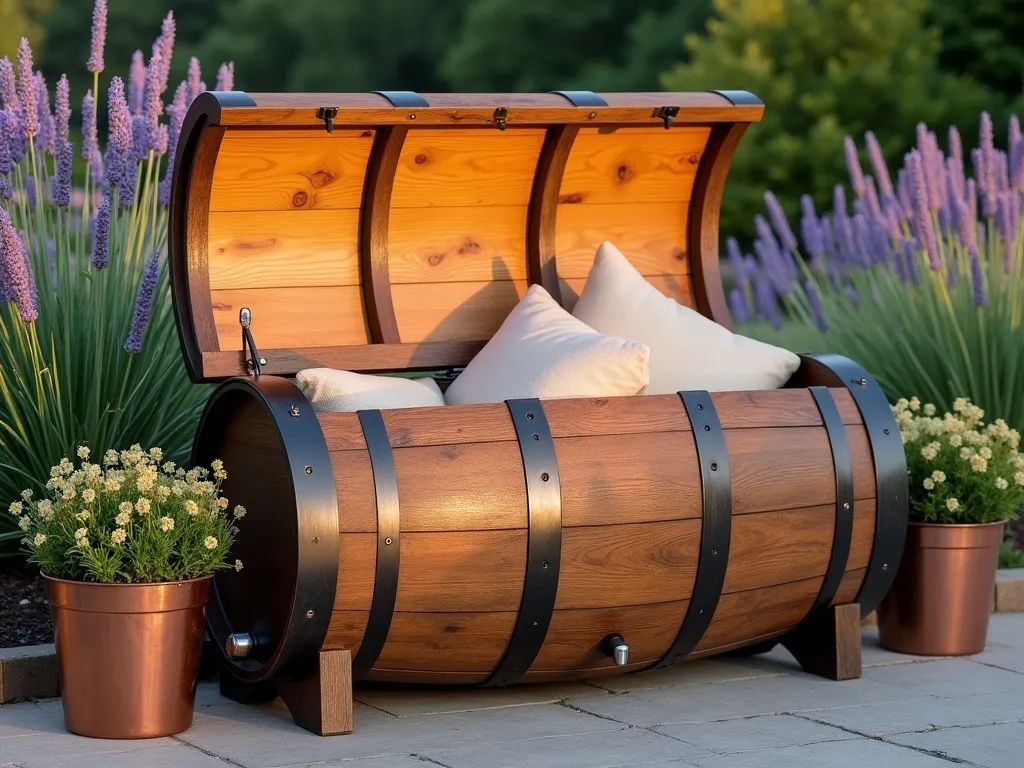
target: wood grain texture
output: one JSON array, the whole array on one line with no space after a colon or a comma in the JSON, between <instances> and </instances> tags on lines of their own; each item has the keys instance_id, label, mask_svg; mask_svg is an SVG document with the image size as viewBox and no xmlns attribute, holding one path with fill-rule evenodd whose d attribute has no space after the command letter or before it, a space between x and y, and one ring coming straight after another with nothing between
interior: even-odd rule
<instances>
[{"instance_id":1,"label":"wood grain texture","mask_svg":"<svg viewBox=\"0 0 1024 768\"><path fill-rule=\"evenodd\" d=\"M257 216L242 212L212 212L209 221L209 288L215 290L358 285L360 278L358 256L359 225L358 211L350 209L316 209L299 211L266 211Z\"/></svg>"},{"instance_id":2,"label":"wood grain texture","mask_svg":"<svg viewBox=\"0 0 1024 768\"><path fill-rule=\"evenodd\" d=\"M219 155L225 133L223 128L207 127L201 131L191 171L188 190L186 251L187 255L187 281L191 312L192 338L199 354L221 350L221 338L217 326L216 314L211 305L209 281L209 223L212 189L219 164ZM236 339L241 337L236 313L235 324Z\"/></svg>"},{"instance_id":3,"label":"wood grain texture","mask_svg":"<svg viewBox=\"0 0 1024 768\"><path fill-rule=\"evenodd\" d=\"M831 556L835 515L835 506L822 506L733 516L728 566L723 590L724 594L773 586L811 577L824 577Z\"/></svg>"},{"instance_id":4,"label":"wood grain texture","mask_svg":"<svg viewBox=\"0 0 1024 768\"><path fill-rule=\"evenodd\" d=\"M688 219L688 244L697 310L727 328L732 329L732 322L726 301L719 266L719 225L721 202L728 173L734 153L748 126L744 123L714 125L707 145L707 149L694 184Z\"/></svg>"},{"instance_id":5,"label":"wood grain texture","mask_svg":"<svg viewBox=\"0 0 1024 768\"><path fill-rule=\"evenodd\" d=\"M832 606L851 603L857 597L867 572L866 567L861 569L849 570L845 573L835 598L833 599Z\"/></svg>"},{"instance_id":6,"label":"wood grain texture","mask_svg":"<svg viewBox=\"0 0 1024 768\"><path fill-rule=\"evenodd\" d=\"M847 680L860 678L862 669L861 644L861 620L859 604L850 604L831 608L822 614L811 617L796 630L784 636L782 642L798 662L804 671L833 680Z\"/></svg>"},{"instance_id":7,"label":"wood grain texture","mask_svg":"<svg viewBox=\"0 0 1024 768\"><path fill-rule=\"evenodd\" d=\"M225 135L214 173L210 202L211 211L242 211L257 212L308 209L358 209L362 198L363 183L374 134L356 136L323 133L317 138L292 138L286 133L268 134L228 130Z\"/></svg>"},{"instance_id":8,"label":"wood grain texture","mask_svg":"<svg viewBox=\"0 0 1024 768\"><path fill-rule=\"evenodd\" d=\"M525 209L529 201L534 175L544 136L544 130L532 128L501 131L490 129L470 129L459 131L432 129L418 129L410 131L395 174L391 205L395 208L437 207L521 206Z\"/></svg>"},{"instance_id":9,"label":"wood grain texture","mask_svg":"<svg viewBox=\"0 0 1024 768\"><path fill-rule=\"evenodd\" d=\"M689 275L661 275L659 276L646 276L647 281L662 293L677 302L686 306L692 306L693 302ZM560 279L560 289L562 305L567 311L571 312L583 290L586 282L585 278Z\"/></svg>"},{"instance_id":10,"label":"wood grain texture","mask_svg":"<svg viewBox=\"0 0 1024 768\"><path fill-rule=\"evenodd\" d=\"M542 285L557 302L562 301L559 279L559 267L556 260L557 245L556 218L559 195L566 163L578 131L575 126L559 125L548 128L537 166L528 210L527 241L528 273L531 283Z\"/></svg>"},{"instance_id":11,"label":"wood grain texture","mask_svg":"<svg viewBox=\"0 0 1024 768\"><path fill-rule=\"evenodd\" d=\"M277 687L296 724L320 736L329 736L353 733L353 712L351 654L345 650L319 651L313 674L305 678L283 680L278 682Z\"/></svg>"},{"instance_id":12,"label":"wood grain texture","mask_svg":"<svg viewBox=\"0 0 1024 768\"><path fill-rule=\"evenodd\" d=\"M525 293L528 287L526 280L500 280L484 282L465 282L413 284L396 284L392 286L392 294L399 331L402 339L407 342L441 342L475 340L487 340L491 337Z\"/></svg>"}]
</instances>

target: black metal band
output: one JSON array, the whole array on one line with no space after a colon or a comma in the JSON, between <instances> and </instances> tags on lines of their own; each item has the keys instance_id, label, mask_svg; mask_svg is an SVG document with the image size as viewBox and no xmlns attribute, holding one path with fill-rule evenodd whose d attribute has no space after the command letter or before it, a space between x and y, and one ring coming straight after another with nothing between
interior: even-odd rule
<instances>
[{"instance_id":1,"label":"black metal band","mask_svg":"<svg viewBox=\"0 0 1024 768\"><path fill-rule=\"evenodd\" d=\"M609 106L603 98L592 91L580 90L560 90L549 92L552 94L562 96L575 106L580 107L600 107Z\"/></svg>"},{"instance_id":2,"label":"black metal band","mask_svg":"<svg viewBox=\"0 0 1024 768\"><path fill-rule=\"evenodd\" d=\"M516 682L534 661L544 641L554 609L558 583L561 549L561 505L560 482L552 435L541 403L537 398L506 400L516 432L524 467L529 527L526 570L519 613L503 658L493 673L482 685L501 686Z\"/></svg>"},{"instance_id":3,"label":"black metal band","mask_svg":"<svg viewBox=\"0 0 1024 768\"><path fill-rule=\"evenodd\" d=\"M709 92L715 93L729 100L731 104L735 105L752 106L762 106L763 102L755 95L745 90L713 90Z\"/></svg>"},{"instance_id":4,"label":"black metal band","mask_svg":"<svg viewBox=\"0 0 1024 768\"><path fill-rule=\"evenodd\" d=\"M429 102L421 95L412 91L373 91L374 94L381 96L389 101L394 107L405 108L426 108L430 106Z\"/></svg>"},{"instance_id":5,"label":"black metal band","mask_svg":"<svg viewBox=\"0 0 1024 768\"><path fill-rule=\"evenodd\" d=\"M380 410L363 410L357 412L367 447L374 481L377 516L377 552L373 596L366 628L358 650L352 662L353 679L362 678L372 669L386 642L393 617L398 585L400 557L400 514L397 479L393 453Z\"/></svg>"},{"instance_id":6,"label":"black metal band","mask_svg":"<svg viewBox=\"0 0 1024 768\"><path fill-rule=\"evenodd\" d=\"M732 504L729 461L723 430L709 393L705 391L679 392L691 425L695 441L702 486L703 514L700 551L691 599L677 636L671 647L654 666L664 667L682 659L693 651L704 635L713 617L723 590L728 562L731 533Z\"/></svg>"},{"instance_id":7,"label":"black metal band","mask_svg":"<svg viewBox=\"0 0 1024 768\"><path fill-rule=\"evenodd\" d=\"M875 610L891 586L903 554L909 519L909 486L905 453L899 430L885 395L874 379L861 366L842 356L830 354L802 355L803 364L794 381L798 385L801 378L813 377L816 384L826 377L842 383L851 393L861 415L873 455L876 481L876 521L872 551L866 574L856 601L860 604L862 616L866 616Z\"/></svg>"},{"instance_id":8,"label":"black metal band","mask_svg":"<svg viewBox=\"0 0 1024 768\"><path fill-rule=\"evenodd\" d=\"M845 428L834 400L828 388L823 386L811 386L809 390L821 414L830 443L836 481L836 507L832 550L830 560L818 595L807 616L811 616L830 606L840 586L847 565L853 534L854 508L853 474L852 459Z\"/></svg>"},{"instance_id":9,"label":"black metal band","mask_svg":"<svg viewBox=\"0 0 1024 768\"><path fill-rule=\"evenodd\" d=\"M262 662L252 658L228 658L225 653L225 643L230 633L251 627L231 627L215 583L214 594L207 612L207 628L233 674L242 680L256 682L304 673L322 647L333 614L339 565L337 493L329 450L314 410L299 389L287 379L275 376L263 376L257 379L239 377L230 379L217 388L208 402L197 431L191 459L194 466L206 466L215 457L206 455L212 434L219 434L223 429L222 419L225 409L218 407L218 401L227 396L237 396L237 390L245 390L259 402L274 422L287 458L294 492L297 530L294 597L286 627L269 658Z\"/></svg>"}]
</instances>

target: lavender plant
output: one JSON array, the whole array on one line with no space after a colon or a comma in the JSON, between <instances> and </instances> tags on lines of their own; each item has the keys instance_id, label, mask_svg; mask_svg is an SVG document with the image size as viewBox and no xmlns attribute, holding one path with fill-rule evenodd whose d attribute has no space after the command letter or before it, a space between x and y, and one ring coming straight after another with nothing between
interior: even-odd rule
<instances>
[{"instance_id":1,"label":"lavender plant","mask_svg":"<svg viewBox=\"0 0 1024 768\"><path fill-rule=\"evenodd\" d=\"M836 185L831 211L820 216L809 196L802 197L799 240L779 203L770 192L765 195L768 218L758 216L754 256L744 255L735 239L728 240L729 258L738 281L730 296L737 322L749 322L746 332L777 344L838 353L856 360L875 375L892 402L912 392L944 411L951 411L957 398L965 397L1019 429L1024 429L1024 274L1022 208L1024 189L1024 140L1017 117L1011 118L1007 151L994 146L992 119L982 114L979 146L966 154L956 127L949 128L946 153L941 150L936 135L920 123L915 145L895 174L891 174L875 137L869 131L864 138L871 172L866 174L855 142L848 137L845 148L853 198L851 211L844 185Z\"/></svg>"},{"instance_id":2,"label":"lavender plant","mask_svg":"<svg viewBox=\"0 0 1024 768\"><path fill-rule=\"evenodd\" d=\"M72 168L75 150L70 141L72 92L66 76L57 83L53 112L46 82L34 69L29 41L21 39L16 63L0 58L0 501L15 499L26 485L40 491L50 468L80 443L123 449L135 443L164 446L170 459L179 461L185 456L204 396L203 388L192 386L186 378L173 325L165 252L167 211L175 146L188 105L204 89L198 60L191 60L188 80L177 87L172 104L164 106L176 33L173 14L166 15L147 63L140 51L134 58L128 87L116 76L101 93L107 11L106 0L96 0L87 69L93 74L92 86L81 99L82 157L87 167L82 190L72 190ZM0 544L22 538L8 515L0 519ZM97 117L105 109L110 132L104 148L97 134ZM230 88L234 65L223 65L220 81Z\"/></svg>"}]
</instances>

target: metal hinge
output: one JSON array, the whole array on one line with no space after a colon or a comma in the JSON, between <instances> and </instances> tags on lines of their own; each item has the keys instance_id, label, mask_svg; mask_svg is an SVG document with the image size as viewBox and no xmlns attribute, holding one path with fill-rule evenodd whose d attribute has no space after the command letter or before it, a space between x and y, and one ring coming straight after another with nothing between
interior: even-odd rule
<instances>
[{"instance_id":1,"label":"metal hinge","mask_svg":"<svg viewBox=\"0 0 1024 768\"><path fill-rule=\"evenodd\" d=\"M327 132L330 133L333 131L333 122L336 117L339 109L335 107L321 107L317 109L316 118L324 120Z\"/></svg>"},{"instance_id":2,"label":"metal hinge","mask_svg":"<svg viewBox=\"0 0 1024 768\"><path fill-rule=\"evenodd\" d=\"M504 131L507 126L507 108L503 107L497 107L494 112L493 119L499 130Z\"/></svg>"},{"instance_id":3,"label":"metal hinge","mask_svg":"<svg viewBox=\"0 0 1024 768\"><path fill-rule=\"evenodd\" d=\"M243 355L246 355L245 362L248 373L258 378L261 374L261 367L267 363L266 359L259 355L250 327L252 318L251 310L247 307L242 307L239 314L239 321L242 331L242 347Z\"/></svg>"},{"instance_id":4,"label":"metal hinge","mask_svg":"<svg viewBox=\"0 0 1024 768\"><path fill-rule=\"evenodd\" d=\"M665 129L669 129L679 112L679 106L663 106L655 110L655 116L663 119Z\"/></svg>"}]
</instances>

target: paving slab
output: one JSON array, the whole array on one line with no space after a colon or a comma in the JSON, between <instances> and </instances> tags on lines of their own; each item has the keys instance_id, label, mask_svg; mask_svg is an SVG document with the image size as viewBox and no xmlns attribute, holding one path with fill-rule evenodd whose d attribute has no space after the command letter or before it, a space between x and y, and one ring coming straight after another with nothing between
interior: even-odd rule
<instances>
[{"instance_id":1,"label":"paving slab","mask_svg":"<svg viewBox=\"0 0 1024 768\"><path fill-rule=\"evenodd\" d=\"M901 746L868 739L861 739L852 741L828 742L736 754L705 756L698 758L697 765L702 768L951 768L951 763L947 760Z\"/></svg>"},{"instance_id":2,"label":"paving slab","mask_svg":"<svg viewBox=\"0 0 1024 768\"><path fill-rule=\"evenodd\" d=\"M964 761L986 768L1009 768L1024 764L1024 722L974 727L958 727L917 734L909 734L891 738L893 742L930 751L939 755ZM1024 707L1019 707L1017 711L1024 718Z\"/></svg>"},{"instance_id":3,"label":"paving slab","mask_svg":"<svg viewBox=\"0 0 1024 768\"><path fill-rule=\"evenodd\" d=\"M862 737L837 728L816 723L790 715L768 715L762 716L705 723L690 723L659 726L653 730L674 737L707 751L726 754L763 750L821 742L857 739Z\"/></svg>"},{"instance_id":4,"label":"paving slab","mask_svg":"<svg viewBox=\"0 0 1024 768\"><path fill-rule=\"evenodd\" d=\"M925 664L902 665L868 669L864 671L863 679L881 682L890 686L896 686L909 691L941 697L948 697L1001 692L1009 690L1020 689L1021 681L1016 679L1014 673L977 663L967 658L957 659L941 659Z\"/></svg>"},{"instance_id":5,"label":"paving slab","mask_svg":"<svg viewBox=\"0 0 1024 768\"><path fill-rule=\"evenodd\" d=\"M680 663L668 668L638 672L619 676L595 679L589 682L591 686L617 693L690 685L717 683L726 681L778 676L788 674L792 670L755 658L722 657Z\"/></svg>"},{"instance_id":6,"label":"paving slab","mask_svg":"<svg viewBox=\"0 0 1024 768\"><path fill-rule=\"evenodd\" d=\"M141 743L138 748L124 751L69 755L48 758L40 757L19 758L15 764L19 768L229 768L230 764L219 758L208 755L186 745L172 742L158 745L150 743ZM417 768L425 768L422 763Z\"/></svg>"},{"instance_id":7,"label":"paving slab","mask_svg":"<svg viewBox=\"0 0 1024 768\"><path fill-rule=\"evenodd\" d=\"M495 688L449 690L435 689L357 689L354 694L355 700L398 717L438 714L556 703L574 697L601 695L605 691L585 683L519 686L501 689Z\"/></svg>"},{"instance_id":8,"label":"paving slab","mask_svg":"<svg viewBox=\"0 0 1024 768\"><path fill-rule=\"evenodd\" d=\"M1009 648L992 648L976 656L970 657L972 661L1024 675L1024 650Z\"/></svg>"}]
</instances>

